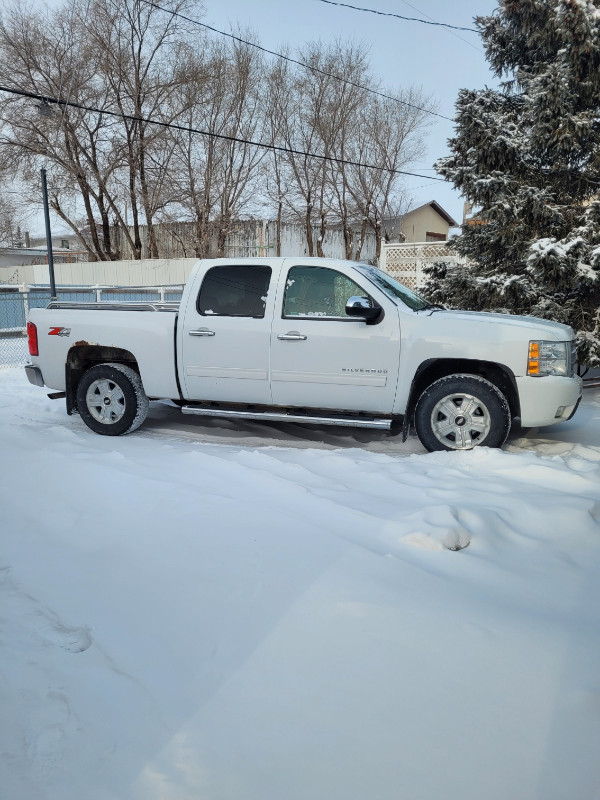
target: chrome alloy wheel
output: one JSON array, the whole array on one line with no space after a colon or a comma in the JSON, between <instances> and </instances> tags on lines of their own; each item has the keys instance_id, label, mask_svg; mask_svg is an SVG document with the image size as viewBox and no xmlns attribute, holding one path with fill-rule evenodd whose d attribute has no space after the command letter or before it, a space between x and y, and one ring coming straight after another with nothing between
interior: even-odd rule
<instances>
[{"instance_id":1,"label":"chrome alloy wheel","mask_svg":"<svg viewBox=\"0 0 600 800\"><path fill-rule=\"evenodd\" d=\"M434 406L431 417L431 429L438 441L448 448L457 450L470 449L484 441L491 427L491 419L489 411L483 402L473 395L464 393L456 393L445 396Z\"/></svg>"},{"instance_id":2,"label":"chrome alloy wheel","mask_svg":"<svg viewBox=\"0 0 600 800\"><path fill-rule=\"evenodd\" d=\"M86 393L86 404L89 411L93 418L98 422L104 424L113 424L121 420L125 412L125 397L123 392L116 382L104 378L93 381L90 385Z\"/></svg>"}]
</instances>

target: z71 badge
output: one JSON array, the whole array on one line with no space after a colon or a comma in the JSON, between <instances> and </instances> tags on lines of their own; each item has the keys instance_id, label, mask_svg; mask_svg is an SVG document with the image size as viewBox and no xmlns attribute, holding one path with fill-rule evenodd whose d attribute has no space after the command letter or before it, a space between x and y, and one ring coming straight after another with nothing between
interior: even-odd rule
<instances>
[{"instance_id":1,"label":"z71 badge","mask_svg":"<svg viewBox=\"0 0 600 800\"><path fill-rule=\"evenodd\" d=\"M60 327L52 327L49 331L48 335L64 336L66 337L70 336L70 328Z\"/></svg>"}]
</instances>

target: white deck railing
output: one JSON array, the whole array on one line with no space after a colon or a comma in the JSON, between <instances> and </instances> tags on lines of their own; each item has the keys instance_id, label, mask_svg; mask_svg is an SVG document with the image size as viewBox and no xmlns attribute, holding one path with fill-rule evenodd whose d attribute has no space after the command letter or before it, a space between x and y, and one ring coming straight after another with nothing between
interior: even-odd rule
<instances>
[{"instance_id":1,"label":"white deck railing","mask_svg":"<svg viewBox=\"0 0 600 800\"><path fill-rule=\"evenodd\" d=\"M448 251L445 242L419 242L415 243L391 243L382 245L380 264L381 269L410 288L417 289L423 285L425 277L423 271L423 266L440 261L451 263L466 263L464 259L456 254Z\"/></svg>"}]
</instances>

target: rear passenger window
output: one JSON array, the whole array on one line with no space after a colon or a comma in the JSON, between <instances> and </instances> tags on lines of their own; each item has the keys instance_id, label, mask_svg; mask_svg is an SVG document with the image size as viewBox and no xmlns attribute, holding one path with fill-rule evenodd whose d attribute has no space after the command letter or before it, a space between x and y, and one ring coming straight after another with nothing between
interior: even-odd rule
<instances>
[{"instance_id":1,"label":"rear passenger window","mask_svg":"<svg viewBox=\"0 0 600 800\"><path fill-rule=\"evenodd\" d=\"M266 301L271 277L271 268L264 266L218 266L210 269L206 274L199 293L197 304L197 311L203 315L229 316L263 318L265 314Z\"/></svg>"}]
</instances>

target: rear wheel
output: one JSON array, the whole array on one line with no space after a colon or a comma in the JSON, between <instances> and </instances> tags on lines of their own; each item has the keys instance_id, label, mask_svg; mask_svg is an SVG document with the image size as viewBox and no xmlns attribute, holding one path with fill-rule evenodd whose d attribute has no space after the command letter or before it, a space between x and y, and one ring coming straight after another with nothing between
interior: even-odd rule
<instances>
[{"instance_id":1,"label":"rear wheel","mask_svg":"<svg viewBox=\"0 0 600 800\"><path fill-rule=\"evenodd\" d=\"M418 400L415 412L415 426L419 439L429 451L444 450L467 450L482 445L490 447L501 447L506 440L511 427L511 412L506 398L496 386L480 376L465 374L456 374L439 379L426 389Z\"/></svg>"},{"instance_id":2,"label":"rear wheel","mask_svg":"<svg viewBox=\"0 0 600 800\"><path fill-rule=\"evenodd\" d=\"M116 363L107 363L91 367L83 376L77 388L77 408L84 422L91 430L102 435L119 435L132 432L140 426L145 419L149 408L149 402L142 385L140 377L135 371L124 365Z\"/></svg>"}]
</instances>

